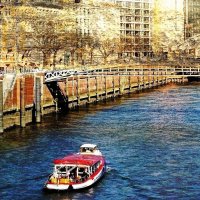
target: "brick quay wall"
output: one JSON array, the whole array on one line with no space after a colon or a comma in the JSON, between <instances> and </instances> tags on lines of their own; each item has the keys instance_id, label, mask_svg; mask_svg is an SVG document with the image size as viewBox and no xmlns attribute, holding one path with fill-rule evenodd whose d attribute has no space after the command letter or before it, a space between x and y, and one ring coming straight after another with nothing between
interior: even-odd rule
<instances>
[{"instance_id":1,"label":"brick quay wall","mask_svg":"<svg viewBox=\"0 0 200 200\"><path fill-rule=\"evenodd\" d=\"M44 73L17 74L13 82L11 87L5 92L3 88L5 83L4 79L0 81L0 132L3 133L6 129L17 126L24 127L29 123L34 122L41 122L42 116L46 114L58 111L60 109L72 109L80 106L114 97L125 94L145 90L143 89L148 89L173 82L181 83L188 80L179 76L166 76L164 71L160 71L155 75L144 72L143 76L130 75L129 73L122 75L114 75L109 73L98 75L81 75L73 76L58 82L56 82L56 91L52 91L51 84L45 84L44 79ZM54 96L59 92L66 101L64 102L65 106L61 107L61 102L63 104L60 99Z\"/></svg>"}]
</instances>

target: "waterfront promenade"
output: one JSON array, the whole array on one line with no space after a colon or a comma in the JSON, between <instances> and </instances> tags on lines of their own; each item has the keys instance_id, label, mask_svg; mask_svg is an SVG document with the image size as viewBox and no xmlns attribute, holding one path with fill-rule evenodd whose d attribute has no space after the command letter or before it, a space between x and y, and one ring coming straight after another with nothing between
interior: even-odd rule
<instances>
[{"instance_id":1,"label":"waterfront promenade","mask_svg":"<svg viewBox=\"0 0 200 200\"><path fill-rule=\"evenodd\" d=\"M144 90L167 84L171 82L175 82L180 83L188 81L188 77L199 77L199 68L177 68L166 66L144 66L140 67L130 66L124 66L126 67L101 68L94 70L81 71L73 70L69 73L66 69L64 76L60 76L64 71L42 72L11 74L4 74L3 78L0 82L0 132L2 132L6 129L15 126L25 127L29 122L40 122L43 115L61 110L65 111L79 107L88 104L116 97L125 94Z\"/></svg>"}]
</instances>

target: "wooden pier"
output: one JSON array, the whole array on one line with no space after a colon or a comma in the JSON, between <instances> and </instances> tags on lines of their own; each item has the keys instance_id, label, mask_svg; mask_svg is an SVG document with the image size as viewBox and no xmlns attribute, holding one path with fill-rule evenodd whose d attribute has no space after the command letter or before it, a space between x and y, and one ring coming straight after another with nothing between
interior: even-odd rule
<instances>
[{"instance_id":1,"label":"wooden pier","mask_svg":"<svg viewBox=\"0 0 200 200\"><path fill-rule=\"evenodd\" d=\"M173 68L170 72L165 69L154 70L150 70L146 70L142 69L138 70L121 70L119 69L114 71L110 70L99 71L98 73L94 72L83 74L75 74L71 76L63 77L59 79L55 77L55 79L47 82L45 82L45 74L43 73L17 74L10 87L11 88L7 88L6 99L5 96L4 85L6 81L4 79L0 81L0 133L3 133L5 129L16 126L24 127L31 122L41 123L43 115L60 110L74 109L80 106L116 97L124 94L136 92L148 89L167 84L171 82L178 83L182 83L187 81L187 76L183 74L174 74Z\"/></svg>"}]
</instances>

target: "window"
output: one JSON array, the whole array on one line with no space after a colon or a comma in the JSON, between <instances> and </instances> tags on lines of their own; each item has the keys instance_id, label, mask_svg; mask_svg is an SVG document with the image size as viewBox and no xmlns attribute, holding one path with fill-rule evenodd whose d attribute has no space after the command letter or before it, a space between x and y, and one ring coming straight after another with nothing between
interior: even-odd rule
<instances>
[{"instance_id":1,"label":"window","mask_svg":"<svg viewBox=\"0 0 200 200\"><path fill-rule=\"evenodd\" d=\"M149 8L149 3L144 3L144 8L147 9Z\"/></svg>"},{"instance_id":2,"label":"window","mask_svg":"<svg viewBox=\"0 0 200 200\"><path fill-rule=\"evenodd\" d=\"M149 10L144 10L144 15L149 15Z\"/></svg>"},{"instance_id":3,"label":"window","mask_svg":"<svg viewBox=\"0 0 200 200\"><path fill-rule=\"evenodd\" d=\"M141 3L139 2L135 2L135 8L140 8L141 7Z\"/></svg>"},{"instance_id":4,"label":"window","mask_svg":"<svg viewBox=\"0 0 200 200\"><path fill-rule=\"evenodd\" d=\"M136 9L135 11L135 15L140 15L140 9Z\"/></svg>"},{"instance_id":5,"label":"window","mask_svg":"<svg viewBox=\"0 0 200 200\"><path fill-rule=\"evenodd\" d=\"M149 24L144 24L144 29L148 29L149 28Z\"/></svg>"}]
</instances>

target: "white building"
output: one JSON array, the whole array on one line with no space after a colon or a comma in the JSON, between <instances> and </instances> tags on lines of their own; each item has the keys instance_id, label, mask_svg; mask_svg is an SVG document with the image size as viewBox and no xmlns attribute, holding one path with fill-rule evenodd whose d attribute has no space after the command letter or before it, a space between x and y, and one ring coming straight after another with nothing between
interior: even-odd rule
<instances>
[{"instance_id":1,"label":"white building","mask_svg":"<svg viewBox=\"0 0 200 200\"><path fill-rule=\"evenodd\" d=\"M174 49L184 41L184 0L172 0L168 1L164 0L154 0L154 4L153 23L152 38L153 50L155 54L164 53L168 54L167 53Z\"/></svg>"}]
</instances>

